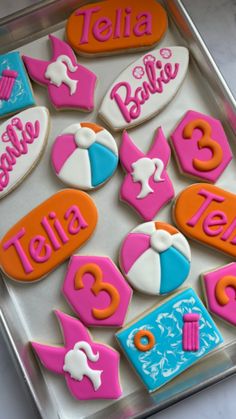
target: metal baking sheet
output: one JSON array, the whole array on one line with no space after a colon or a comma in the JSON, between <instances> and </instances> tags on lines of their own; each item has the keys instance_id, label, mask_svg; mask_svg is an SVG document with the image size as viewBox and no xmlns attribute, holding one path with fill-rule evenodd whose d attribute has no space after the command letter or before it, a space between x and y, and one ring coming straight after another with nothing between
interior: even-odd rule
<instances>
[{"instance_id":1,"label":"metal baking sheet","mask_svg":"<svg viewBox=\"0 0 236 419\"><path fill-rule=\"evenodd\" d=\"M51 344L62 344L62 337L52 310L60 309L68 313L73 314L60 292L68 263L64 263L46 278L39 282L28 286L19 284L4 277L0 284L0 318L13 354L42 418L52 419L56 418L73 419L80 417L102 417L117 418L144 417L151 413L162 409L236 372L236 342L234 329L218 321L217 323L225 339L225 345L201 361L160 390L151 395L147 393L125 358L121 355L121 381L124 393L120 401L91 401L83 402L74 400L68 391L64 380L40 367L35 358L30 347L29 341L34 340ZM159 46L187 45L191 53L190 67L183 86L175 98L161 114L139 127L132 130L132 135L136 144L145 152L149 147L156 129L161 125L167 137L186 110L193 109L219 117L224 123L234 154L236 153L233 131L235 124L235 103L231 94L180 0L166 0L165 4L172 19L167 34ZM101 122L97 117L97 111L105 92L117 75L141 54L135 53L118 56L101 58L96 60L81 58L79 60L98 75L99 81L96 91L96 105L93 113L86 114L74 111L56 112L48 101L45 88L33 84L37 104L47 106L51 114L51 130L46 151L39 165L17 189L1 201L0 236L4 234L15 222L44 200L63 187L54 175L50 166L50 149L53 141L63 128L72 123L84 120ZM121 168L106 186L91 193L99 210L99 221L97 229L93 237L78 253L83 254L109 255L117 264L120 243L129 230L138 224L140 220L134 211L119 201L118 195L123 176ZM229 258L191 242L193 261L190 278L187 282L202 296L199 280L199 273L229 262ZM34 35L29 27L26 32L30 38L40 36L45 29L45 20L47 15L48 32L52 32L50 23L58 25L62 16L62 2L58 1L59 11L57 15L56 2L50 0L44 9L44 27L37 22ZM47 60L50 56L50 48L46 36L18 48L22 53ZM135 293L128 313L127 322L158 301L156 297L143 296ZM218 185L236 193L235 177L236 163L235 158L219 180ZM192 182L180 175L172 156L168 171L173 182L176 194ZM94 338L112 345L118 349L114 337L115 330L90 329ZM158 213L158 219L171 222L171 204ZM25 39L25 31L18 38L16 43L23 44ZM56 36L63 37L64 28L56 32ZM118 144L120 140L120 134L114 134ZM75 2L71 2L68 7L75 8ZM35 11L31 10L28 15L34 16ZM20 24L16 17L20 34ZM9 22L5 22L5 29Z\"/></svg>"}]
</instances>

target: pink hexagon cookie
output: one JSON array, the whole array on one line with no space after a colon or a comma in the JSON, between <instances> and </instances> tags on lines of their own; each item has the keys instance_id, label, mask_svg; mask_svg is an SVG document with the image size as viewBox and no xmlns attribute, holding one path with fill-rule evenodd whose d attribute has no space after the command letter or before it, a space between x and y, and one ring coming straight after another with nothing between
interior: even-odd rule
<instances>
[{"instance_id":1,"label":"pink hexagon cookie","mask_svg":"<svg viewBox=\"0 0 236 419\"><path fill-rule=\"evenodd\" d=\"M91 326L100 326L119 327L123 325L127 311L132 295L132 291L120 272L110 258L98 256L81 256L73 255L70 261L62 291L68 302L86 325Z\"/></svg>"},{"instance_id":2,"label":"pink hexagon cookie","mask_svg":"<svg viewBox=\"0 0 236 419\"><path fill-rule=\"evenodd\" d=\"M179 168L182 173L198 179L207 181L213 183L215 183L232 159L232 153L225 133L222 125L220 121L210 116L195 111L190 110L185 115L174 131L171 135L171 141L175 154Z\"/></svg>"},{"instance_id":3,"label":"pink hexagon cookie","mask_svg":"<svg viewBox=\"0 0 236 419\"><path fill-rule=\"evenodd\" d=\"M202 281L206 299L207 304L209 311L232 325L236 326L236 263L234 262L209 272L202 274Z\"/></svg>"}]
</instances>

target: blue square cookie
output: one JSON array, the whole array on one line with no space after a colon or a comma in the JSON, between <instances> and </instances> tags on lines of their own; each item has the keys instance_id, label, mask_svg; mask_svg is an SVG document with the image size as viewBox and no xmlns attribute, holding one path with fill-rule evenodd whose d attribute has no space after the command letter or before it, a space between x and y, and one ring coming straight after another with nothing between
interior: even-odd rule
<instances>
[{"instance_id":1,"label":"blue square cookie","mask_svg":"<svg viewBox=\"0 0 236 419\"><path fill-rule=\"evenodd\" d=\"M35 105L35 101L32 92L30 83L23 63L20 56L19 52L11 52L0 56L0 118L17 112L33 105Z\"/></svg>"},{"instance_id":2,"label":"blue square cookie","mask_svg":"<svg viewBox=\"0 0 236 419\"><path fill-rule=\"evenodd\" d=\"M193 289L189 288L176 294L150 311L134 322L126 327L116 334L117 339L128 359L147 388L149 392L153 392L171 380L214 349L223 342L223 338L217 328L210 315ZM197 330L198 346L191 350L184 350L184 338L183 333L185 325L185 319L194 315L199 318ZM190 345L193 335L189 334L190 340Z\"/></svg>"}]
</instances>

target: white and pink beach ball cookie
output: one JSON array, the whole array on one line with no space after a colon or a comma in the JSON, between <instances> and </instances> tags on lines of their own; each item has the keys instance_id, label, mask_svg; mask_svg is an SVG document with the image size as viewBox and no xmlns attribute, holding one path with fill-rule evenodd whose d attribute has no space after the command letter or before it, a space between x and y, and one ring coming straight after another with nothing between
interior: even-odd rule
<instances>
[{"instance_id":1,"label":"white and pink beach ball cookie","mask_svg":"<svg viewBox=\"0 0 236 419\"><path fill-rule=\"evenodd\" d=\"M184 235L171 225L161 222L153 221L139 225L127 235L122 244L120 252L120 266L127 279L132 287L141 292L154 295L161 295L169 293L181 286L188 276L190 271L191 257L190 247Z\"/></svg>"},{"instance_id":2,"label":"white and pink beach ball cookie","mask_svg":"<svg viewBox=\"0 0 236 419\"><path fill-rule=\"evenodd\" d=\"M104 128L96 124L88 122L84 122L76 124L70 125L57 137L53 145L51 155L51 160L54 171L60 180L69 186L84 190L88 190L100 187L103 183L107 182L114 173L118 164L118 149L115 141L112 135Z\"/></svg>"}]
</instances>

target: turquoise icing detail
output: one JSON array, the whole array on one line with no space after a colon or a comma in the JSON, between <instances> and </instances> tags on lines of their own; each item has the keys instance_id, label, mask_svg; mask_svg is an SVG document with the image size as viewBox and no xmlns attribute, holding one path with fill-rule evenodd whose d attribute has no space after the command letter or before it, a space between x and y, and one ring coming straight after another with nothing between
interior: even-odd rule
<instances>
[{"instance_id":1,"label":"turquoise icing detail","mask_svg":"<svg viewBox=\"0 0 236 419\"><path fill-rule=\"evenodd\" d=\"M160 306L155 308L150 312L128 327L122 330L116 334L117 339L123 350L150 393L164 385L214 349L223 342L223 338L217 328L210 315L193 289L190 288L177 294ZM183 315L191 312L200 314L199 327L200 349L196 352L183 352L182 344ZM151 350L144 352L139 351L134 345L134 335L143 328L152 332L155 338L155 344Z\"/></svg>"},{"instance_id":2,"label":"turquoise icing detail","mask_svg":"<svg viewBox=\"0 0 236 419\"><path fill-rule=\"evenodd\" d=\"M165 294L170 292L174 290L180 286L184 282L188 275L190 270L190 263L178 250L173 247L171 247L165 251L160 253L161 277L160 294Z\"/></svg>"},{"instance_id":3,"label":"turquoise icing detail","mask_svg":"<svg viewBox=\"0 0 236 419\"><path fill-rule=\"evenodd\" d=\"M35 101L33 96L27 74L20 56L19 52L11 52L11 53L0 55L0 78L4 69L9 69L17 71L18 75L15 81L12 92L11 97L7 100L0 100L0 117L9 114L14 113L28 107L35 105Z\"/></svg>"},{"instance_id":4,"label":"turquoise icing detail","mask_svg":"<svg viewBox=\"0 0 236 419\"><path fill-rule=\"evenodd\" d=\"M88 150L90 160L91 168L92 186L95 187L101 184L106 181L110 177L111 177L115 170L117 166L118 162L118 157L111 151L107 148L100 144L95 142Z\"/></svg>"}]
</instances>

